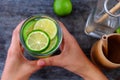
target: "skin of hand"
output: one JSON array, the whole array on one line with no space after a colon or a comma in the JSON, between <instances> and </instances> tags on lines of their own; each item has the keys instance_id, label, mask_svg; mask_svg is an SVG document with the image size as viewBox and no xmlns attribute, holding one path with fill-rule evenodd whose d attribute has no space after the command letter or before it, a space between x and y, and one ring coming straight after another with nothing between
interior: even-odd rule
<instances>
[{"instance_id":1,"label":"skin of hand","mask_svg":"<svg viewBox=\"0 0 120 80\"><path fill-rule=\"evenodd\" d=\"M63 40L61 46L60 45L61 54L56 56L48 57L49 58L42 59L39 61L43 60L44 61L46 66L58 66L66 69L82 77L86 80L108 80L101 71L90 62L83 52L75 39L67 30L64 25L60 22L60 25L62 29L63 33Z\"/></svg>"},{"instance_id":2,"label":"skin of hand","mask_svg":"<svg viewBox=\"0 0 120 80\"><path fill-rule=\"evenodd\" d=\"M61 54L56 56L54 56L47 58L37 60L33 61L30 61L26 59L23 55L24 50L20 43L19 35L19 31L21 26L23 22L21 22L13 32L13 34L11 44L9 48L6 61L5 66L3 71L1 80L28 80L31 75L36 71L40 69L45 66L58 66L66 69L76 74L77 74L82 77L86 80L107 80L107 79L99 69L92 64L84 54L80 47L79 46L77 42L74 38L67 30L62 23L60 23L61 29L62 27L63 35L63 39L62 43L60 47L61 51Z\"/></svg>"},{"instance_id":3,"label":"skin of hand","mask_svg":"<svg viewBox=\"0 0 120 80\"><path fill-rule=\"evenodd\" d=\"M24 50L21 44L20 45L19 32L20 28L23 22L21 22L16 28L13 32L13 34L11 44L8 50L7 58L6 59L5 66L3 71L1 80L28 80L31 75L31 74L40 69L44 66L44 62L40 61L38 64L38 60L32 61L27 60L23 55Z\"/></svg>"}]
</instances>

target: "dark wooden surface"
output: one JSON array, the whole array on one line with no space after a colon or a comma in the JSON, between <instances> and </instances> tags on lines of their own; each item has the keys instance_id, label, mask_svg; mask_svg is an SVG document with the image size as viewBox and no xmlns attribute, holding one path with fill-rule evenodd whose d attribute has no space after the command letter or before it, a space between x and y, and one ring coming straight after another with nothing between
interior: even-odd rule
<instances>
[{"instance_id":1,"label":"dark wooden surface","mask_svg":"<svg viewBox=\"0 0 120 80\"><path fill-rule=\"evenodd\" d=\"M18 23L24 19L32 15L39 14L46 14L50 16L63 22L69 31L77 40L79 44L89 59L90 55L90 50L93 44L97 39L88 36L84 33L84 29L87 18L91 10L92 9L93 9L96 2L96 0L72 0L73 5L73 9L72 13L68 16L64 17L59 17L54 14L52 4L53 6L53 0L0 0L0 77L1 75L3 70L4 64L6 57L8 48L10 44L12 33L12 32ZM47 67L40 70L31 76L30 80L83 80L82 78L68 71L58 67ZM120 69L115 69L117 70L107 71L102 71L104 72L106 76L108 76L110 80L120 80Z\"/></svg>"}]
</instances>

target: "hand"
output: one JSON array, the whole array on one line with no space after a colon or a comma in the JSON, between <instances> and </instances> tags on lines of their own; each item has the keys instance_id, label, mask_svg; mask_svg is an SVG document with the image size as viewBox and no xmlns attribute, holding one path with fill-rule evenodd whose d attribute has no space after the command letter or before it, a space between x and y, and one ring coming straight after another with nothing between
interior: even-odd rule
<instances>
[{"instance_id":1,"label":"hand","mask_svg":"<svg viewBox=\"0 0 120 80\"><path fill-rule=\"evenodd\" d=\"M60 23L63 33L63 41L60 47L61 53L60 55L55 56L47 58L40 60L41 62L42 60L45 61L45 65L48 66L58 66L66 69L72 72L81 76L85 79L88 80L86 79L91 80L107 80L107 78L103 75L101 71L90 62L81 49L78 44L74 37L70 34L62 23Z\"/></svg>"},{"instance_id":2,"label":"hand","mask_svg":"<svg viewBox=\"0 0 120 80\"><path fill-rule=\"evenodd\" d=\"M35 61L30 61L26 59L23 55L24 50L20 43L19 35L19 31L21 26L23 22L21 22L16 28L13 32L11 44L9 48L6 61L4 69L2 75L2 79L0 80L28 80L32 73L33 73L39 69L40 69L44 66L44 62L40 61L38 64L37 60Z\"/></svg>"}]
</instances>

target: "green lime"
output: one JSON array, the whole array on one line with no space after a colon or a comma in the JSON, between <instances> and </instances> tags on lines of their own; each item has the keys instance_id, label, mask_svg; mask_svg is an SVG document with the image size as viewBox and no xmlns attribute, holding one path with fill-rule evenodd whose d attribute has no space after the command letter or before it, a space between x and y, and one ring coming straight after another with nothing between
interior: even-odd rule
<instances>
[{"instance_id":1,"label":"green lime","mask_svg":"<svg viewBox=\"0 0 120 80\"><path fill-rule=\"evenodd\" d=\"M56 25L52 20L48 19L44 18L46 19L41 19L37 21L34 27L34 30L41 30L46 32L49 36L51 40L55 37L57 33L57 29Z\"/></svg>"},{"instance_id":2,"label":"green lime","mask_svg":"<svg viewBox=\"0 0 120 80\"><path fill-rule=\"evenodd\" d=\"M49 45L50 40L48 35L44 32L43 31L35 30L36 31L32 31L28 36L26 40L26 46L30 49L28 50L40 52L46 49Z\"/></svg>"},{"instance_id":3,"label":"green lime","mask_svg":"<svg viewBox=\"0 0 120 80\"><path fill-rule=\"evenodd\" d=\"M116 33L120 33L120 28L119 26L116 30Z\"/></svg>"},{"instance_id":4,"label":"green lime","mask_svg":"<svg viewBox=\"0 0 120 80\"><path fill-rule=\"evenodd\" d=\"M56 35L55 38L53 38L50 42L50 44L46 50L40 53L44 53L44 54L49 52L55 48L57 44L58 40L58 37Z\"/></svg>"},{"instance_id":5,"label":"green lime","mask_svg":"<svg viewBox=\"0 0 120 80\"><path fill-rule=\"evenodd\" d=\"M53 8L55 13L59 16L65 16L71 13L72 11L72 4L71 0L54 0Z\"/></svg>"},{"instance_id":6,"label":"green lime","mask_svg":"<svg viewBox=\"0 0 120 80\"><path fill-rule=\"evenodd\" d=\"M23 33L23 37L25 41L28 35L33 29L36 22L34 19L33 21L31 21L24 25Z\"/></svg>"}]
</instances>

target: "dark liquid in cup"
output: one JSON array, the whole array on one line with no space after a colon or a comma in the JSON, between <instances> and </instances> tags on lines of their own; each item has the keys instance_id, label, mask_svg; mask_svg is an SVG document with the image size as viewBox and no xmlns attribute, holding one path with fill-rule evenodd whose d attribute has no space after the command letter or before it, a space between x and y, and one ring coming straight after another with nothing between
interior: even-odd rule
<instances>
[{"instance_id":1,"label":"dark liquid in cup","mask_svg":"<svg viewBox=\"0 0 120 80\"><path fill-rule=\"evenodd\" d=\"M111 62L120 64L120 35L115 35L117 36L110 36L108 39L108 56L107 57Z\"/></svg>"}]
</instances>

